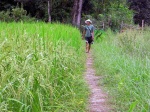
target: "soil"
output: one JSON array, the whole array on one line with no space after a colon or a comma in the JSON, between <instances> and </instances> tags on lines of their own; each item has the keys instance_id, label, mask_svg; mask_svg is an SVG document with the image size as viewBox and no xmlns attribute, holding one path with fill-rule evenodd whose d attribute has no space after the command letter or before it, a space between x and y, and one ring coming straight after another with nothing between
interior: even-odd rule
<instances>
[{"instance_id":1,"label":"soil","mask_svg":"<svg viewBox=\"0 0 150 112\"><path fill-rule=\"evenodd\" d=\"M110 112L111 110L109 105L107 101L108 97L108 96L102 89L102 88L99 83L101 79L101 77L100 76L96 76L95 73L95 71L93 67L93 59L91 53L88 53L87 55L86 70L85 75L85 79L88 85L90 90L89 103L88 111L91 112Z\"/></svg>"}]
</instances>

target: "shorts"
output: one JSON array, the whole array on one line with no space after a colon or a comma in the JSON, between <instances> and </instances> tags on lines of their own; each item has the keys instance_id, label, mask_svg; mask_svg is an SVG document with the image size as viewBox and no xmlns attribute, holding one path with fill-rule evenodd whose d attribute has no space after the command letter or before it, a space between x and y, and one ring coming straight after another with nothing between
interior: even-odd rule
<instances>
[{"instance_id":1,"label":"shorts","mask_svg":"<svg viewBox=\"0 0 150 112\"><path fill-rule=\"evenodd\" d=\"M93 41L92 36L90 37L85 37L86 42L90 44L92 44Z\"/></svg>"}]
</instances>

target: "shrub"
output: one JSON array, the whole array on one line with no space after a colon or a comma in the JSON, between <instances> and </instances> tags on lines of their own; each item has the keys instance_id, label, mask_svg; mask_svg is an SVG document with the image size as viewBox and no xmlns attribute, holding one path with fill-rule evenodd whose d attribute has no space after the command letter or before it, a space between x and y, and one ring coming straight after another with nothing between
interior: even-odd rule
<instances>
[{"instance_id":1,"label":"shrub","mask_svg":"<svg viewBox=\"0 0 150 112\"><path fill-rule=\"evenodd\" d=\"M0 21L8 22L13 20L12 19L10 16L10 11L1 11L0 14Z\"/></svg>"},{"instance_id":2,"label":"shrub","mask_svg":"<svg viewBox=\"0 0 150 112\"><path fill-rule=\"evenodd\" d=\"M11 13L14 20L14 21L18 22L16 21L20 21L24 19L24 17L28 16L27 15L27 11L22 8L17 7L11 10L13 11Z\"/></svg>"},{"instance_id":3,"label":"shrub","mask_svg":"<svg viewBox=\"0 0 150 112\"><path fill-rule=\"evenodd\" d=\"M27 16L27 11L22 8L16 7L17 8L13 8L10 12L10 10L6 11L1 11L0 14L0 21L9 22L16 21L14 22L25 21L29 21L27 22L35 21L35 18L31 18L28 14Z\"/></svg>"}]
</instances>

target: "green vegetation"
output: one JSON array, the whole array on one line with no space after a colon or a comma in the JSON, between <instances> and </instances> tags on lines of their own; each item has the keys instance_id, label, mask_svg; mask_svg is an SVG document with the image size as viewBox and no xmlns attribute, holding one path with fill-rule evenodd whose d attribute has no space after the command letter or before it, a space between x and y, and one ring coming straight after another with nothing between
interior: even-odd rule
<instances>
[{"instance_id":1,"label":"green vegetation","mask_svg":"<svg viewBox=\"0 0 150 112\"><path fill-rule=\"evenodd\" d=\"M6 0L1 0L0 3L0 21L6 22L10 22L14 21L18 22L19 21L25 21L29 22L39 20L37 21L42 21L46 22L50 21L54 22L58 21L63 23L72 24L76 26L80 26L80 19L81 21L81 25L84 25L86 19L90 19L92 20L95 27L99 29L103 29L102 28L106 29L110 28L115 31L120 29L120 27L122 23L129 24L133 23L133 17L135 13L137 14L134 18L134 22L137 24L141 23L142 19L144 19L146 24L147 23L148 13L147 11L142 11L140 10L149 9L149 7L147 7L149 3L145 1L140 3L140 2L135 3L135 8L132 7L134 2L122 0L111 0L10 0L12 1ZM144 12L145 12L146 17L142 14L140 14ZM146 7L139 7L141 3L142 5ZM134 11L133 11L129 9L134 9ZM140 17L144 17L145 18L138 18ZM82 9L82 11L78 10ZM79 16L77 15L81 15L81 17ZM139 13L139 10L136 9L140 9Z\"/></svg>"},{"instance_id":2,"label":"green vegetation","mask_svg":"<svg viewBox=\"0 0 150 112\"><path fill-rule=\"evenodd\" d=\"M22 8L23 7L19 8L18 6L14 8L10 11L10 10L5 11L1 11L0 14L0 21L5 22L15 22L13 21L17 22L22 21L28 22L32 22L36 20L35 18L31 18L28 14L27 16L27 11Z\"/></svg>"},{"instance_id":3,"label":"green vegetation","mask_svg":"<svg viewBox=\"0 0 150 112\"><path fill-rule=\"evenodd\" d=\"M63 112L84 112L86 108L86 103L88 92L82 75L85 61L84 52L82 45L80 32L75 28L68 25L56 24L34 23L0 23L0 86L0 112Z\"/></svg>"},{"instance_id":4,"label":"green vegetation","mask_svg":"<svg viewBox=\"0 0 150 112\"><path fill-rule=\"evenodd\" d=\"M100 83L103 85L107 88L109 94L112 98L112 101L115 106L116 111L127 112L149 112L150 110L150 58L150 54L149 50L150 46L150 37L149 39L150 32L149 30L141 31L127 30L129 31L124 32L120 34L115 34L110 31L106 32L108 33L106 37L100 42L95 43L94 48L94 52L95 66L97 70L97 75L102 75L104 80Z\"/></svg>"}]
</instances>

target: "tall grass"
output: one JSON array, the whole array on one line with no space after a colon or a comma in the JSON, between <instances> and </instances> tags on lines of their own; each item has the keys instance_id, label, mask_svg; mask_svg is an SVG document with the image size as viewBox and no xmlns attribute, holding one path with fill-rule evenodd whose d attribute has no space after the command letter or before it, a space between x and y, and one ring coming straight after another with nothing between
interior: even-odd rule
<instances>
[{"instance_id":1,"label":"tall grass","mask_svg":"<svg viewBox=\"0 0 150 112\"><path fill-rule=\"evenodd\" d=\"M56 24L34 23L0 23L0 86L0 112L72 112L85 111L86 103L87 92L87 88L83 80L82 75L85 59L84 59L82 43L80 37L81 37L80 33L77 29L72 27L68 25Z\"/></svg>"},{"instance_id":2,"label":"tall grass","mask_svg":"<svg viewBox=\"0 0 150 112\"><path fill-rule=\"evenodd\" d=\"M150 44L150 37L149 39L150 32L149 30L143 31L145 32L139 31L129 30L125 32L120 34L115 34L110 31L107 32L107 36L104 38L102 42L98 43L95 44L94 48L95 66L97 70L97 74L103 76L103 81L100 83L106 87L109 94L112 98L112 101L115 107L116 111L127 112L149 112L150 110L150 50L149 52Z\"/></svg>"}]
</instances>

